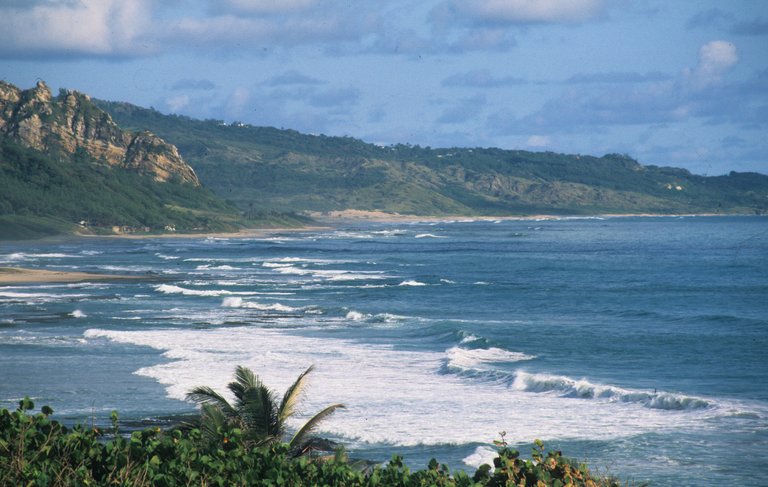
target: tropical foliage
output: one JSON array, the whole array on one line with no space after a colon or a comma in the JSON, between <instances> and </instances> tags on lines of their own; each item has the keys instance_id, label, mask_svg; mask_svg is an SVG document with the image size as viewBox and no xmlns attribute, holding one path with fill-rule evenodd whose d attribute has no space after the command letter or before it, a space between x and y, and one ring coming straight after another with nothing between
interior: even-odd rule
<instances>
[{"instance_id":1,"label":"tropical foliage","mask_svg":"<svg viewBox=\"0 0 768 487\"><path fill-rule=\"evenodd\" d=\"M288 419L297 414L300 399L307 386L308 376L315 367L309 366L287 390L279 403L275 392L270 389L249 369L239 365L235 371L235 380L229 383L227 387L234 397L234 402L230 403L226 398L208 386L196 387L187 394L187 399L201 405L200 428L205 438L213 442L221 441L226 432L234 428L239 429L245 442L250 445L257 446L273 444L281 441L286 434ZM292 451L303 451L311 433L323 420L340 408L344 408L343 404L333 404L323 409L308 420L290 439L287 444Z\"/></svg>"},{"instance_id":2,"label":"tropical foliage","mask_svg":"<svg viewBox=\"0 0 768 487\"><path fill-rule=\"evenodd\" d=\"M0 485L49 486L104 486L111 485L134 486L289 486L406 487L532 486L617 487L624 485L615 480L593 476L587 467L564 458L559 452L546 452L538 442L530 460L522 460L516 451L502 447L492 467L485 464L472 475L461 471L451 472L448 467L432 460L424 470L411 471L399 456L394 456L390 462L366 471L354 468L341 453L323 462L304 456L296 458L287 444L277 443L256 447L251 446L239 428L223 429L226 435L216 444L203 443L201 430L164 430L153 428L122 435L118 428L117 412L113 412L111 431L80 425L68 428L51 419L52 409L46 406L37 414L30 414L35 405L26 397L16 411L0 410Z\"/></svg>"}]
</instances>

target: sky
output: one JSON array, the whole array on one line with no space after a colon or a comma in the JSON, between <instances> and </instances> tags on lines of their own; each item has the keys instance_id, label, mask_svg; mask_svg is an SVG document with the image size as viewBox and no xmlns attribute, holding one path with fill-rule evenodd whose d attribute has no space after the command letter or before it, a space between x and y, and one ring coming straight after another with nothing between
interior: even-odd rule
<instances>
[{"instance_id":1,"label":"sky","mask_svg":"<svg viewBox=\"0 0 768 487\"><path fill-rule=\"evenodd\" d=\"M0 79L28 89L42 78L52 89L71 88L101 99L120 101L192 117L288 128L308 133L356 137L377 144L403 143L434 147L488 147L596 155L624 153L647 165L683 167L696 174L717 175L735 171L768 172L768 1L760 0L261 0L0 0Z\"/></svg>"}]
</instances>

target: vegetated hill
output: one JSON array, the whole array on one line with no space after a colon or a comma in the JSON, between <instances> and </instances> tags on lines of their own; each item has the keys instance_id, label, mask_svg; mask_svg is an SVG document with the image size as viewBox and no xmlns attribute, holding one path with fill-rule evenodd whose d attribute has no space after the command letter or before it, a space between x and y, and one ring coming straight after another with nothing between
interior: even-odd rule
<instances>
[{"instance_id":1,"label":"vegetated hill","mask_svg":"<svg viewBox=\"0 0 768 487\"><path fill-rule=\"evenodd\" d=\"M726 176L708 177L694 175L682 169L642 165L626 155L610 154L600 157L486 148L461 148L435 149L406 145L382 147L351 138L308 135L294 131L209 120L201 121L182 116L170 115L124 103L98 101L99 105L123 125L138 129L149 129L175 144L206 185L221 196L252 212L279 208L297 211L372 210L418 215L486 215L644 213L760 213L768 211L768 176L754 173L732 173Z\"/></svg>"},{"instance_id":2,"label":"vegetated hill","mask_svg":"<svg viewBox=\"0 0 768 487\"><path fill-rule=\"evenodd\" d=\"M84 233L109 233L175 231L182 232L236 229L240 218L238 210L201 186L193 169L183 161L176 148L148 131L128 132L120 129L107 113L96 107L85 94L63 90L55 99L42 81L35 88L24 90L0 81L0 238L29 238L78 231Z\"/></svg>"}]
</instances>

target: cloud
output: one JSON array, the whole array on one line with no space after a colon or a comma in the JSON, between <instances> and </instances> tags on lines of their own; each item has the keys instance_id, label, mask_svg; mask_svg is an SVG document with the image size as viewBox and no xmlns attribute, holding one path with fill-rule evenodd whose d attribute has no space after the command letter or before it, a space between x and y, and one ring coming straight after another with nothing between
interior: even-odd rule
<instances>
[{"instance_id":1,"label":"cloud","mask_svg":"<svg viewBox=\"0 0 768 487\"><path fill-rule=\"evenodd\" d=\"M46 57L136 57L151 53L155 49L146 37L150 29L149 4L147 0L124 1L120 0L80 0L76 1L42 1L26 3L21 7L21 2L3 3L0 7L0 57L13 58Z\"/></svg>"},{"instance_id":2,"label":"cloud","mask_svg":"<svg viewBox=\"0 0 768 487\"><path fill-rule=\"evenodd\" d=\"M697 13L688 19L686 26L689 29L713 26L717 27L721 27L733 21L734 17L733 14L724 11L718 8L712 8Z\"/></svg>"},{"instance_id":3,"label":"cloud","mask_svg":"<svg viewBox=\"0 0 768 487\"><path fill-rule=\"evenodd\" d=\"M321 3L316 0L228 0L220 2L202 0L203 8L196 8L187 2L150 0L0 0L0 57L22 59L75 57L132 58L179 50L194 50L196 54L260 53L266 49L318 43L329 45L359 42L369 32L371 24L368 19L376 17L376 12L363 14L349 3L333 0Z\"/></svg>"},{"instance_id":4,"label":"cloud","mask_svg":"<svg viewBox=\"0 0 768 487\"><path fill-rule=\"evenodd\" d=\"M718 8L712 8L697 13L688 20L685 26L689 29L712 27L720 29L734 35L759 36L768 35L768 21L761 17L755 17L748 20L739 20L732 13L724 11Z\"/></svg>"},{"instance_id":5,"label":"cloud","mask_svg":"<svg viewBox=\"0 0 768 487\"><path fill-rule=\"evenodd\" d=\"M301 11L313 6L317 3L316 0L220 0L210 2L212 9L245 14L268 14L283 13L297 11Z\"/></svg>"},{"instance_id":6,"label":"cloud","mask_svg":"<svg viewBox=\"0 0 768 487\"><path fill-rule=\"evenodd\" d=\"M725 41L715 40L702 45L698 52L698 64L674 78L661 74L603 73L575 75L563 92L545 102L539 110L522 117L510 116L510 110L502 109L489 117L487 128L497 134L575 133L588 127L592 130L605 130L611 127L644 124L675 123L697 118L707 124L746 123L756 127L765 125L768 118L768 90L758 72L753 80L728 82L726 75L739 60L736 45ZM744 93L752 94L745 98Z\"/></svg>"},{"instance_id":7,"label":"cloud","mask_svg":"<svg viewBox=\"0 0 768 487\"><path fill-rule=\"evenodd\" d=\"M477 95L472 97L461 99L451 107L447 108L436 120L437 123L446 124L459 124L464 123L471 119L475 118L482 113L487 102L483 95Z\"/></svg>"},{"instance_id":8,"label":"cloud","mask_svg":"<svg viewBox=\"0 0 768 487\"><path fill-rule=\"evenodd\" d=\"M508 76L502 77L493 76L487 69L469 71L453 75L446 78L442 81L442 85L446 86L486 88L520 85L531 83L529 81L522 78Z\"/></svg>"},{"instance_id":9,"label":"cloud","mask_svg":"<svg viewBox=\"0 0 768 487\"><path fill-rule=\"evenodd\" d=\"M303 74L295 70L290 70L284 72L269 79L266 83L271 86L292 85L319 85L324 83L323 81Z\"/></svg>"},{"instance_id":10,"label":"cloud","mask_svg":"<svg viewBox=\"0 0 768 487\"><path fill-rule=\"evenodd\" d=\"M432 12L433 20L439 23L448 23L464 19L474 23L498 25L545 23L578 23L590 20L603 13L605 9L605 3L601 0L447 0L440 3Z\"/></svg>"},{"instance_id":11,"label":"cloud","mask_svg":"<svg viewBox=\"0 0 768 487\"><path fill-rule=\"evenodd\" d=\"M547 136L536 135L532 135L527 139L526 144L529 147L536 148L540 148L550 146L552 143L551 138Z\"/></svg>"},{"instance_id":12,"label":"cloud","mask_svg":"<svg viewBox=\"0 0 768 487\"><path fill-rule=\"evenodd\" d=\"M739 59L735 44L721 40L715 40L702 45L699 51L699 61L697 66L693 72L693 75L699 84L709 84L718 81L723 74L737 63Z\"/></svg>"},{"instance_id":13,"label":"cloud","mask_svg":"<svg viewBox=\"0 0 768 487\"><path fill-rule=\"evenodd\" d=\"M224 113L231 119L240 119L249 114L250 110L251 95L250 90L244 87L237 87L229 94L224 104Z\"/></svg>"},{"instance_id":14,"label":"cloud","mask_svg":"<svg viewBox=\"0 0 768 487\"><path fill-rule=\"evenodd\" d=\"M216 85L211 81L207 79L180 79L171 86L171 90L212 90L216 88Z\"/></svg>"},{"instance_id":15,"label":"cloud","mask_svg":"<svg viewBox=\"0 0 768 487\"><path fill-rule=\"evenodd\" d=\"M310 105L317 107L328 107L333 108L346 107L352 105L356 105L360 97L360 90L353 87L346 87L344 88L334 88L320 91L309 96L308 100Z\"/></svg>"},{"instance_id":16,"label":"cloud","mask_svg":"<svg viewBox=\"0 0 768 487\"><path fill-rule=\"evenodd\" d=\"M165 100L165 104L172 113L178 112L188 106L191 100L187 94L172 97Z\"/></svg>"},{"instance_id":17,"label":"cloud","mask_svg":"<svg viewBox=\"0 0 768 487\"><path fill-rule=\"evenodd\" d=\"M753 20L740 22L733 24L729 30L732 33L738 35L742 35L761 36L768 35L768 21L761 18Z\"/></svg>"},{"instance_id":18,"label":"cloud","mask_svg":"<svg viewBox=\"0 0 768 487\"><path fill-rule=\"evenodd\" d=\"M671 79L669 75L657 71L655 72L649 72L644 74L632 72L617 72L595 73L579 73L566 80L566 84L581 84L604 83L640 83L664 81Z\"/></svg>"},{"instance_id":19,"label":"cloud","mask_svg":"<svg viewBox=\"0 0 768 487\"><path fill-rule=\"evenodd\" d=\"M193 49L226 54L231 52L234 47L238 53L257 52L267 49L305 45L316 43L329 44L359 41L364 32L359 20L352 17L347 11L328 9L327 11L315 12L311 15L247 16L227 14L204 17L186 16L176 18L161 30L160 39L166 47Z\"/></svg>"}]
</instances>

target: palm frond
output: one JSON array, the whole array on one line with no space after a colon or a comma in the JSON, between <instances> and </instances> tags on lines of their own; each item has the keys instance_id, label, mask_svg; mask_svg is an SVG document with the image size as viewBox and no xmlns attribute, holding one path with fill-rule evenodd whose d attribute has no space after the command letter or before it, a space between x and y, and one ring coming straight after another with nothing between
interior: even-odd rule
<instances>
[{"instance_id":1,"label":"palm frond","mask_svg":"<svg viewBox=\"0 0 768 487\"><path fill-rule=\"evenodd\" d=\"M289 448L294 448L299 446L306 440L309 435L319 424L322 421L339 409L345 408L345 405L341 404L335 404L325 408L307 421L293 436L289 443Z\"/></svg>"},{"instance_id":2,"label":"palm frond","mask_svg":"<svg viewBox=\"0 0 768 487\"><path fill-rule=\"evenodd\" d=\"M228 425L228 420L220 408L211 404L202 404L201 407L200 430L204 438L213 444L220 440L222 430Z\"/></svg>"},{"instance_id":3,"label":"palm frond","mask_svg":"<svg viewBox=\"0 0 768 487\"><path fill-rule=\"evenodd\" d=\"M200 386L193 389L186 395L186 399L194 402L202 406L205 405L209 405L217 407L228 417L232 417L237 415L235 408L222 396L210 387L206 386Z\"/></svg>"},{"instance_id":4,"label":"palm frond","mask_svg":"<svg viewBox=\"0 0 768 487\"><path fill-rule=\"evenodd\" d=\"M246 392L250 389L255 389L262 386L260 379L249 368L241 366L237 366L235 372L235 381L229 383L227 388L232 392L238 403L242 403L244 400ZM237 404L238 407L241 404Z\"/></svg>"},{"instance_id":5,"label":"palm frond","mask_svg":"<svg viewBox=\"0 0 768 487\"><path fill-rule=\"evenodd\" d=\"M274 393L268 388L262 384L257 388L252 388L245 391L241 407L238 409L246 430L252 439L259 439L270 436L280 436L282 432L281 427L277 423L276 399Z\"/></svg>"},{"instance_id":6,"label":"palm frond","mask_svg":"<svg viewBox=\"0 0 768 487\"><path fill-rule=\"evenodd\" d=\"M284 395L279 410L279 418L281 422L285 422L287 419L296 414L301 396L307 385L307 375L314 370L314 365L309 366L287 390Z\"/></svg>"}]
</instances>

